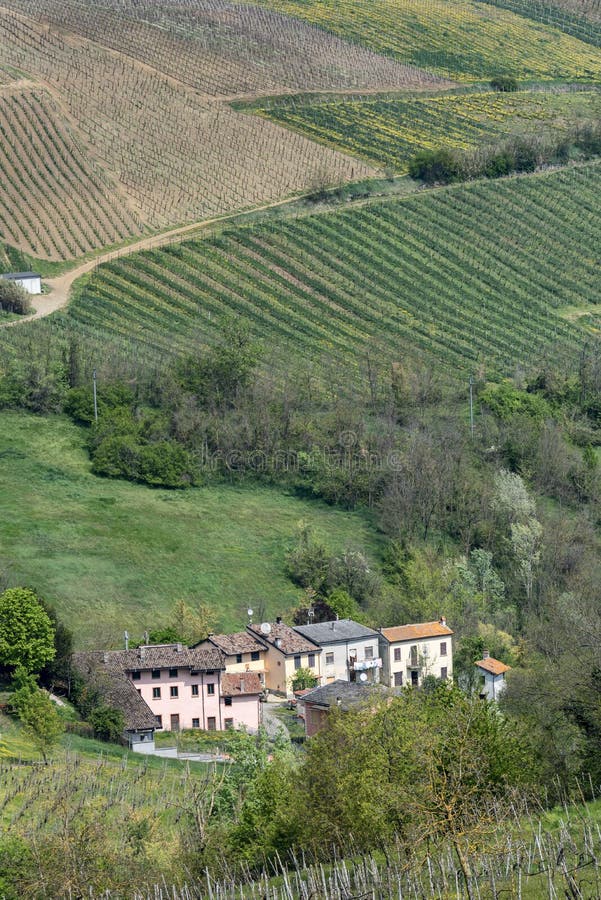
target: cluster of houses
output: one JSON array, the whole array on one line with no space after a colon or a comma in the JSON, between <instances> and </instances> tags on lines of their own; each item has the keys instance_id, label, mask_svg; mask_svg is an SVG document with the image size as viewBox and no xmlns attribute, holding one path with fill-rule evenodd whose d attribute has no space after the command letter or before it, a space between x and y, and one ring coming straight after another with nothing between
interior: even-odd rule
<instances>
[{"instance_id":1,"label":"cluster of houses","mask_svg":"<svg viewBox=\"0 0 601 900\"><path fill-rule=\"evenodd\" d=\"M215 732L237 727L256 732L262 720L262 703L269 694L294 700L294 683L300 669L310 672L318 686L299 692L299 712L304 718L309 737L322 727L328 712L334 705L346 708L361 700L369 691L397 689L407 686L419 686L427 676L450 680L453 673L452 632L443 617L437 621L374 630L350 619L290 627L278 617L274 623L248 624L246 630L232 634L212 634L192 648L181 644L143 645L134 649L74 654L74 666L105 702L123 711L128 743L134 750L153 752L155 730L203 729ZM482 695L495 700L507 667L488 656L476 664L482 667Z\"/></svg>"}]
</instances>

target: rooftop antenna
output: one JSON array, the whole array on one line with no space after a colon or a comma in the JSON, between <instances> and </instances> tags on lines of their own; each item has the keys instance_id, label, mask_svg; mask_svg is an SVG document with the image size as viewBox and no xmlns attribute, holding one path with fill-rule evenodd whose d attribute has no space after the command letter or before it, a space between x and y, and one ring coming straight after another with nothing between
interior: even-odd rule
<instances>
[{"instance_id":1,"label":"rooftop antenna","mask_svg":"<svg viewBox=\"0 0 601 900\"><path fill-rule=\"evenodd\" d=\"M129 634L127 630L124 631L124 636L125 650L129 650Z\"/></svg>"}]
</instances>

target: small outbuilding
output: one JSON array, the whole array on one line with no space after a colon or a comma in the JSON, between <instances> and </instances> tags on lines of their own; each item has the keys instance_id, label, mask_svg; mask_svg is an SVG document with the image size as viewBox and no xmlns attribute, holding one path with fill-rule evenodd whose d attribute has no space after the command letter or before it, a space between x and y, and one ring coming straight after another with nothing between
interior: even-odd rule
<instances>
[{"instance_id":1,"label":"small outbuilding","mask_svg":"<svg viewBox=\"0 0 601 900\"><path fill-rule=\"evenodd\" d=\"M483 659L476 661L475 665L480 678L480 697L483 699L496 701L506 687L505 674L511 668L504 663L490 656L486 649L483 654Z\"/></svg>"},{"instance_id":2,"label":"small outbuilding","mask_svg":"<svg viewBox=\"0 0 601 900\"><path fill-rule=\"evenodd\" d=\"M0 278L17 284L30 294L34 295L38 295L42 293L41 279L41 275L33 272L23 272L19 273L8 273L0 274Z\"/></svg>"}]
</instances>

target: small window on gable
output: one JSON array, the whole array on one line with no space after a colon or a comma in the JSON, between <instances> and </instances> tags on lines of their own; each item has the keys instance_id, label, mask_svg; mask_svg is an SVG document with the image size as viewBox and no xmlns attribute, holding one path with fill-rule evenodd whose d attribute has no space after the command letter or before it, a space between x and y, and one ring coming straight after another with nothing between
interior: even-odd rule
<instances>
[{"instance_id":1,"label":"small window on gable","mask_svg":"<svg viewBox=\"0 0 601 900\"><path fill-rule=\"evenodd\" d=\"M295 655L294 658L294 666L295 670L300 669L301 667L301 656L299 655Z\"/></svg>"},{"instance_id":2,"label":"small window on gable","mask_svg":"<svg viewBox=\"0 0 601 900\"><path fill-rule=\"evenodd\" d=\"M333 652L330 652L326 653L326 665L334 665L334 654Z\"/></svg>"},{"instance_id":3,"label":"small window on gable","mask_svg":"<svg viewBox=\"0 0 601 900\"><path fill-rule=\"evenodd\" d=\"M178 669L176 668L170 668L169 671L169 677L172 678L176 678L178 675Z\"/></svg>"},{"instance_id":4,"label":"small window on gable","mask_svg":"<svg viewBox=\"0 0 601 900\"><path fill-rule=\"evenodd\" d=\"M224 699L224 705L227 706L232 706L232 697L230 696L226 696Z\"/></svg>"},{"instance_id":5,"label":"small window on gable","mask_svg":"<svg viewBox=\"0 0 601 900\"><path fill-rule=\"evenodd\" d=\"M447 654L447 643L445 642L441 642L440 645L440 656L446 656Z\"/></svg>"},{"instance_id":6,"label":"small window on gable","mask_svg":"<svg viewBox=\"0 0 601 900\"><path fill-rule=\"evenodd\" d=\"M236 663L240 664L241 663L243 662L243 656L241 653L237 653L239 654L236 654Z\"/></svg>"},{"instance_id":7,"label":"small window on gable","mask_svg":"<svg viewBox=\"0 0 601 900\"><path fill-rule=\"evenodd\" d=\"M373 659L373 647L371 646L365 648L365 659Z\"/></svg>"},{"instance_id":8,"label":"small window on gable","mask_svg":"<svg viewBox=\"0 0 601 900\"><path fill-rule=\"evenodd\" d=\"M152 680L153 679L160 679L161 675L161 670L159 669L153 669L151 673Z\"/></svg>"},{"instance_id":9,"label":"small window on gable","mask_svg":"<svg viewBox=\"0 0 601 900\"><path fill-rule=\"evenodd\" d=\"M401 649L400 647L396 647L395 649L394 647L394 661L397 662L401 661Z\"/></svg>"},{"instance_id":10,"label":"small window on gable","mask_svg":"<svg viewBox=\"0 0 601 900\"><path fill-rule=\"evenodd\" d=\"M132 679L135 680L140 680L141 678L141 672L139 671L133 671L132 674Z\"/></svg>"},{"instance_id":11,"label":"small window on gable","mask_svg":"<svg viewBox=\"0 0 601 900\"><path fill-rule=\"evenodd\" d=\"M251 654L251 659L252 661L256 661L260 660L260 651L252 651Z\"/></svg>"},{"instance_id":12,"label":"small window on gable","mask_svg":"<svg viewBox=\"0 0 601 900\"><path fill-rule=\"evenodd\" d=\"M308 655L308 666L310 667L314 667L315 665L315 654L311 653L309 654Z\"/></svg>"}]
</instances>

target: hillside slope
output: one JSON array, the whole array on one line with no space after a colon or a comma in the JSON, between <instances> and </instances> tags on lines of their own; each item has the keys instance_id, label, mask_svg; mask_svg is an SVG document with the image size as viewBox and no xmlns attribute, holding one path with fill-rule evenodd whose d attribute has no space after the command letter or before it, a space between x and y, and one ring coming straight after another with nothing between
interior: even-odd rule
<instances>
[{"instance_id":1,"label":"hillside slope","mask_svg":"<svg viewBox=\"0 0 601 900\"><path fill-rule=\"evenodd\" d=\"M77 295L68 310L69 319L119 338L168 352L186 349L191 335L209 341L222 313L244 315L261 338L316 358L328 357L349 371L361 364L366 352L377 352L382 360L395 360L418 352L456 376L476 370L490 377L510 374L517 365L531 365L548 352L572 354L587 332L558 314L563 307L576 307L594 317L601 295L597 274L601 234L596 202L601 188L601 165L591 165L496 182L481 182L413 195L407 199L372 202L358 208L244 228L227 229L221 235L116 261L99 268ZM8 347L14 337L3 335Z\"/></svg>"}]
</instances>

